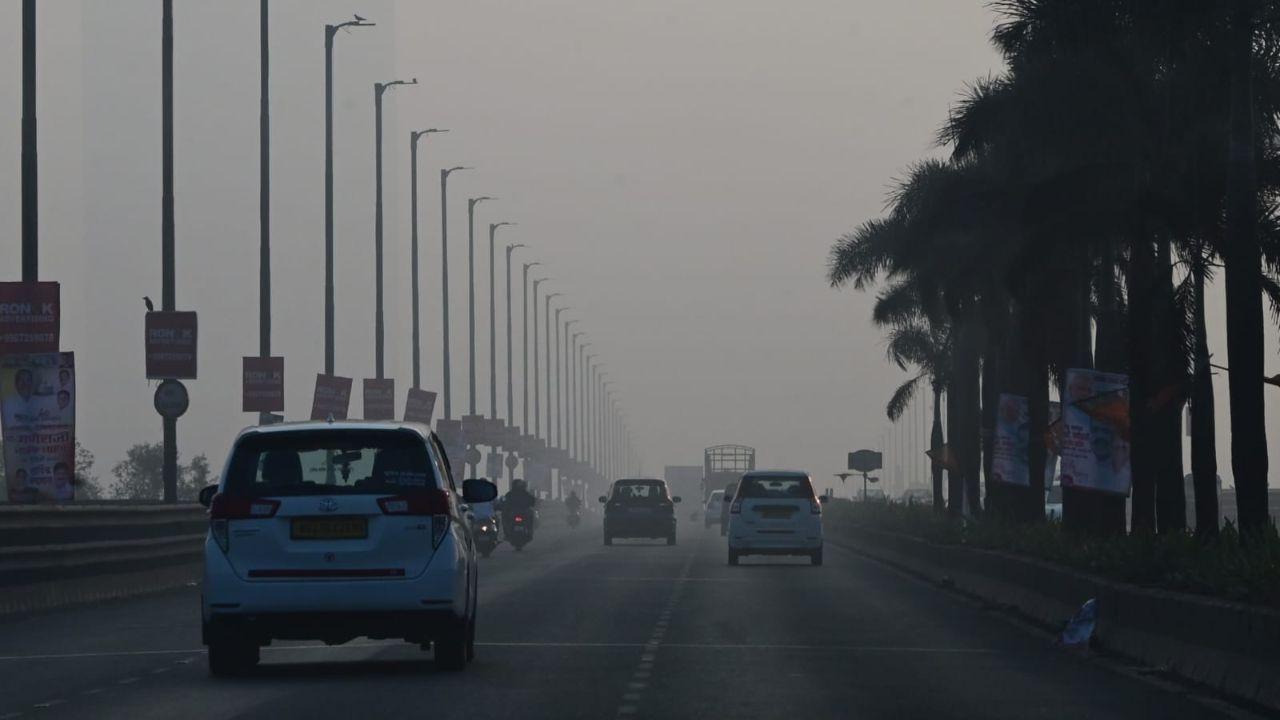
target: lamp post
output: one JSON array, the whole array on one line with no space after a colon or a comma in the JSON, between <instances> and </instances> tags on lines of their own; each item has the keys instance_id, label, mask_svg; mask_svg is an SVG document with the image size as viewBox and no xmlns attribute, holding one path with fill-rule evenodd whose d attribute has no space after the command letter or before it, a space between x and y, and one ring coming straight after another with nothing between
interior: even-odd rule
<instances>
[{"instance_id":1,"label":"lamp post","mask_svg":"<svg viewBox=\"0 0 1280 720\"><path fill-rule=\"evenodd\" d=\"M522 282L522 382L522 428L527 435L532 433L529 423L529 383L528 364L529 350L528 341L529 319L528 308L529 302L529 269L542 264L538 262L523 263ZM535 339L537 326L536 319L536 279L535 282L535 295L533 305L535 314L534 319ZM536 364L536 339L535 341L534 359Z\"/></svg>"},{"instance_id":2,"label":"lamp post","mask_svg":"<svg viewBox=\"0 0 1280 720\"><path fill-rule=\"evenodd\" d=\"M507 371L507 422L509 427L514 425L513 371L512 329L511 298L511 258L513 251L526 245L518 243L506 246L506 337ZM527 433L527 426L521 426Z\"/></svg>"},{"instance_id":3,"label":"lamp post","mask_svg":"<svg viewBox=\"0 0 1280 720\"><path fill-rule=\"evenodd\" d=\"M590 381L592 364L597 355L593 353L584 354L584 361L579 373L580 391L579 395L580 419L578 427L580 452L583 461L589 465L591 461L590 428ZM590 347L589 343L583 348Z\"/></svg>"},{"instance_id":4,"label":"lamp post","mask_svg":"<svg viewBox=\"0 0 1280 720\"><path fill-rule=\"evenodd\" d=\"M567 422L564 418L567 411L568 402L566 382L568 365L570 361L569 345L570 339L570 328L577 323L579 319L570 319L563 322L564 334L564 364L566 371L562 376L561 369L559 328L557 328L557 353L556 366L557 388L557 421L556 425L557 447L568 449L567 432Z\"/></svg>"},{"instance_id":5,"label":"lamp post","mask_svg":"<svg viewBox=\"0 0 1280 720\"><path fill-rule=\"evenodd\" d=\"M37 63L36 0L23 0L22 9L22 106L21 129L21 251L22 281L27 282L38 281L38 168L36 67ZM165 8L166 18L171 16L170 5L166 2ZM262 9L265 24L265 0Z\"/></svg>"},{"instance_id":6,"label":"lamp post","mask_svg":"<svg viewBox=\"0 0 1280 720\"><path fill-rule=\"evenodd\" d=\"M448 266L447 219L447 178L452 172L471 169L463 166L458 166L441 170L441 219L442 223L441 264L442 281L441 286L442 295L443 371L444 417L447 421L452 419L451 408L450 340Z\"/></svg>"},{"instance_id":7,"label":"lamp post","mask_svg":"<svg viewBox=\"0 0 1280 720\"><path fill-rule=\"evenodd\" d=\"M468 199L468 264L469 328L469 415L476 415L475 318L475 280L474 257L474 216L475 206L482 202L495 199L487 196Z\"/></svg>"},{"instance_id":8,"label":"lamp post","mask_svg":"<svg viewBox=\"0 0 1280 720\"><path fill-rule=\"evenodd\" d=\"M490 223L489 230L489 316L490 342L490 384L491 418L497 418L496 343L496 321L495 262L495 240L496 230L501 227L515 225L515 223L508 222Z\"/></svg>"},{"instance_id":9,"label":"lamp post","mask_svg":"<svg viewBox=\"0 0 1280 720\"><path fill-rule=\"evenodd\" d=\"M383 252L383 155L382 150L383 122L383 96L389 88L399 85L417 85L417 78L409 80L395 80L384 83L374 82L375 125L375 299L375 378L384 379L385 328L384 321L384 275Z\"/></svg>"},{"instance_id":10,"label":"lamp post","mask_svg":"<svg viewBox=\"0 0 1280 720\"><path fill-rule=\"evenodd\" d=\"M334 375L334 316L334 213L333 190L333 41L338 31L349 27L371 27L375 25L356 14L352 20L334 25L325 24L325 374Z\"/></svg>"},{"instance_id":11,"label":"lamp post","mask_svg":"<svg viewBox=\"0 0 1280 720\"><path fill-rule=\"evenodd\" d=\"M569 378L569 387L570 409L568 418L569 432L569 443L571 450L571 456L581 460L581 448L578 436L578 429L580 424L579 405L580 391L578 380L584 348L589 344L577 345L577 338L587 333L581 332L574 334L572 368Z\"/></svg>"},{"instance_id":12,"label":"lamp post","mask_svg":"<svg viewBox=\"0 0 1280 720\"><path fill-rule=\"evenodd\" d=\"M172 0L164 0L162 4L162 234L161 253L162 275L162 310L176 311L175 264L175 236L173 152L173 15ZM162 473L164 502L177 503L177 459L176 416L164 416L162 424ZM35 252L27 254L27 238L24 234L23 261L24 280L29 271L36 271ZM24 46L24 56L28 48L34 53L34 6L30 14L24 13L24 26L28 17L31 21L31 44ZM24 233L30 228L34 236L35 220L29 225L24 224ZM24 222L27 216L24 197ZM34 74L34 61L29 70ZM33 82L29 92L35 91ZM34 189L30 197L34 203ZM24 87L24 95L29 90ZM24 163L24 181L26 168Z\"/></svg>"},{"instance_id":13,"label":"lamp post","mask_svg":"<svg viewBox=\"0 0 1280 720\"><path fill-rule=\"evenodd\" d=\"M534 339L532 353L534 364L533 382L534 394L534 410L533 425L535 438L542 438L541 427L541 388L540 355L539 326L537 314L538 298L538 289L541 284L551 278L540 278L533 281L533 323ZM547 300L548 311L549 313L549 300Z\"/></svg>"},{"instance_id":14,"label":"lamp post","mask_svg":"<svg viewBox=\"0 0 1280 720\"><path fill-rule=\"evenodd\" d=\"M546 414L547 431L546 435L547 447L553 447L554 436L553 431L552 410L554 403L551 387L552 370L551 353L553 344L551 331L552 325L550 305L550 299L563 293L554 293L546 296L544 326L546 336L545 343L545 361L546 367L545 382L547 407ZM559 315L563 308L555 313L556 338L555 342L558 348L559 328Z\"/></svg>"},{"instance_id":15,"label":"lamp post","mask_svg":"<svg viewBox=\"0 0 1280 720\"><path fill-rule=\"evenodd\" d=\"M434 133L448 132L448 129L430 129L410 132L411 180L410 184L411 200L411 306L412 328L412 366L413 388L420 389L420 356L421 352L419 308L419 254L418 231L418 193L417 189L418 167L417 157L418 151L418 142L423 136Z\"/></svg>"}]
</instances>

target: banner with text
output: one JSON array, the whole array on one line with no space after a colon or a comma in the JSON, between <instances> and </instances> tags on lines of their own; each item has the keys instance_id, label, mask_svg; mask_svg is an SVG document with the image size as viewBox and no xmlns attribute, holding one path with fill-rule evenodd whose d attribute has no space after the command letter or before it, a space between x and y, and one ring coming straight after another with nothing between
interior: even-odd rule
<instances>
[{"instance_id":1,"label":"banner with text","mask_svg":"<svg viewBox=\"0 0 1280 720\"><path fill-rule=\"evenodd\" d=\"M437 396L435 392L423 390L418 388L411 388L408 392L405 409L404 418L405 422L416 422L430 425Z\"/></svg>"},{"instance_id":2,"label":"banner with text","mask_svg":"<svg viewBox=\"0 0 1280 720\"><path fill-rule=\"evenodd\" d=\"M998 402L992 463L992 477L994 481L1025 487L1029 486L1029 405L1027 397L1005 393L1001 393Z\"/></svg>"},{"instance_id":3,"label":"banner with text","mask_svg":"<svg viewBox=\"0 0 1280 720\"><path fill-rule=\"evenodd\" d=\"M9 354L0 359L0 430L3 436L7 494L10 502L70 501L74 499L75 443L75 388L74 353Z\"/></svg>"},{"instance_id":4,"label":"banner with text","mask_svg":"<svg viewBox=\"0 0 1280 720\"><path fill-rule=\"evenodd\" d=\"M1127 431L1128 409L1127 375L1107 373L1086 369L1068 369L1066 376L1067 397L1063 407L1061 453L1061 484L1065 487L1076 487L1126 495L1131 487L1130 448Z\"/></svg>"},{"instance_id":5,"label":"banner with text","mask_svg":"<svg viewBox=\"0 0 1280 720\"><path fill-rule=\"evenodd\" d=\"M243 412L280 412L284 410L284 357L243 357L243 386L242 408Z\"/></svg>"},{"instance_id":6,"label":"banner with text","mask_svg":"<svg viewBox=\"0 0 1280 720\"><path fill-rule=\"evenodd\" d=\"M373 379L365 378L363 382L363 418L367 420L394 420L395 391L393 379Z\"/></svg>"},{"instance_id":7,"label":"banner with text","mask_svg":"<svg viewBox=\"0 0 1280 720\"><path fill-rule=\"evenodd\" d=\"M148 379L195 379L197 375L197 313L189 311L174 312L150 311L145 314L145 331L146 335L145 354L146 375Z\"/></svg>"},{"instance_id":8,"label":"banner with text","mask_svg":"<svg viewBox=\"0 0 1280 720\"><path fill-rule=\"evenodd\" d=\"M317 373L310 420L326 420L331 417L335 420L343 420L347 419L352 383L352 379L347 377L335 376Z\"/></svg>"},{"instance_id":9,"label":"banner with text","mask_svg":"<svg viewBox=\"0 0 1280 720\"><path fill-rule=\"evenodd\" d=\"M21 353L34 353L57 352L59 348L60 318L60 285L56 282L0 282L0 356Z\"/></svg>"}]
</instances>

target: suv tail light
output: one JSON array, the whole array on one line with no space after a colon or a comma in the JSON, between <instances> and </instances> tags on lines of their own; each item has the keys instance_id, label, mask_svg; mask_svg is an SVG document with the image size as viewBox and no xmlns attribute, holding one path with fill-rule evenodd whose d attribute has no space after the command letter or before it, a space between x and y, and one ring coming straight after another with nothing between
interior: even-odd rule
<instances>
[{"instance_id":1,"label":"suv tail light","mask_svg":"<svg viewBox=\"0 0 1280 720\"><path fill-rule=\"evenodd\" d=\"M730 514L741 514L742 498L735 498L732 503L730 507Z\"/></svg>"},{"instance_id":2,"label":"suv tail light","mask_svg":"<svg viewBox=\"0 0 1280 720\"><path fill-rule=\"evenodd\" d=\"M810 506L811 514L818 515L822 514L822 510L820 501L814 497L810 497Z\"/></svg>"},{"instance_id":3,"label":"suv tail light","mask_svg":"<svg viewBox=\"0 0 1280 720\"><path fill-rule=\"evenodd\" d=\"M384 515L401 516L432 516L432 547L437 548L448 531L452 512L448 491L437 489L424 492L378 498L377 502Z\"/></svg>"},{"instance_id":4,"label":"suv tail light","mask_svg":"<svg viewBox=\"0 0 1280 720\"><path fill-rule=\"evenodd\" d=\"M280 506L280 501L266 498L250 498L231 496L220 493L214 496L210 504L210 534L224 553L229 551L229 524L230 520L251 519L264 519L274 517Z\"/></svg>"}]
</instances>

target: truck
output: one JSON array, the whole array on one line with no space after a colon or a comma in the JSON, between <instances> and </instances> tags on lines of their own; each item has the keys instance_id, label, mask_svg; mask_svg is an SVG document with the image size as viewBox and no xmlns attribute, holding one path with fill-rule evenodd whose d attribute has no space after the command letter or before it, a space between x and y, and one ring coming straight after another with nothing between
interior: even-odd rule
<instances>
[{"instance_id":1,"label":"truck","mask_svg":"<svg viewBox=\"0 0 1280 720\"><path fill-rule=\"evenodd\" d=\"M727 490L731 487L736 490L736 485L744 474L756 469L756 450L748 446L727 444L709 447L704 450L703 483L702 490L704 506L713 491L723 489Z\"/></svg>"}]
</instances>

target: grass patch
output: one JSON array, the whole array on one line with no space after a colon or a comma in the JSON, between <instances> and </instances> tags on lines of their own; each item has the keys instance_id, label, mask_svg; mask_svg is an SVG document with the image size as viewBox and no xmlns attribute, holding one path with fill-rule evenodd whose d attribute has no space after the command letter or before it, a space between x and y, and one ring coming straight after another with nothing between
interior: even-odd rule
<instances>
[{"instance_id":1,"label":"grass patch","mask_svg":"<svg viewBox=\"0 0 1280 720\"><path fill-rule=\"evenodd\" d=\"M1012 553L1057 564L1125 583L1212 596L1224 599L1280 607L1280 535L1274 525L1245 544L1236 529L1229 523L1216 539L1201 539L1188 534L1131 536L1100 538L1065 532L1055 521L1033 525L1013 525L992 520L960 521L937 515L930 506L879 502L832 501L823 509L828 530L838 532L841 526L857 526L909 535L934 543L966 546Z\"/></svg>"}]
</instances>

